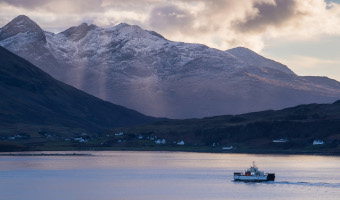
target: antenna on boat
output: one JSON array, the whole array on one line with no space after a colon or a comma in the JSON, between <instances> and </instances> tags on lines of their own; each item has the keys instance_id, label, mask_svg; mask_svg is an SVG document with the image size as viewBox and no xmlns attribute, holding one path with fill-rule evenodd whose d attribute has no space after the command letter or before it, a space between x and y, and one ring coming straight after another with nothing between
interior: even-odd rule
<instances>
[{"instance_id":1,"label":"antenna on boat","mask_svg":"<svg viewBox=\"0 0 340 200\"><path fill-rule=\"evenodd\" d=\"M255 162L254 160L253 163L253 167L256 167Z\"/></svg>"}]
</instances>

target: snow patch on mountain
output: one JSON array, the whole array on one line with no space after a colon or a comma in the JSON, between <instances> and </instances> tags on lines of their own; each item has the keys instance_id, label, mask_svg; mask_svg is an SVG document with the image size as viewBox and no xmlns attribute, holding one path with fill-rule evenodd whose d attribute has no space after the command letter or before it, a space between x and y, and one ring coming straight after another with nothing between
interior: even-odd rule
<instances>
[{"instance_id":1,"label":"snow patch on mountain","mask_svg":"<svg viewBox=\"0 0 340 200\"><path fill-rule=\"evenodd\" d=\"M286 66L273 60L269 59L266 58L262 56L247 48L242 47L238 47L225 51L238 58L250 65L255 66L269 68L271 68L283 71L283 72L291 74L294 74L294 72L292 71Z\"/></svg>"}]
</instances>

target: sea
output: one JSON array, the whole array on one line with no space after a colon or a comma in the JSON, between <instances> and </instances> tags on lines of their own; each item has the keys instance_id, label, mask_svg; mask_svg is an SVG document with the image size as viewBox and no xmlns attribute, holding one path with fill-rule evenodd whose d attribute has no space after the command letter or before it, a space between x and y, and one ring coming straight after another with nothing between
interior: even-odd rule
<instances>
[{"instance_id":1,"label":"sea","mask_svg":"<svg viewBox=\"0 0 340 200\"><path fill-rule=\"evenodd\" d=\"M291 199L319 199L336 200L340 199L340 156L299 155L271 155L249 154L208 153L169 152L117 151L83 151L81 152L24 152L31 155L14 155L6 154L0 155L0 199L9 200L202 200L221 200L234 199L238 200L259 199L280 199L284 200ZM274 182L255 183L233 182L233 172L242 172L251 165L254 160L260 170L277 174Z\"/></svg>"}]
</instances>

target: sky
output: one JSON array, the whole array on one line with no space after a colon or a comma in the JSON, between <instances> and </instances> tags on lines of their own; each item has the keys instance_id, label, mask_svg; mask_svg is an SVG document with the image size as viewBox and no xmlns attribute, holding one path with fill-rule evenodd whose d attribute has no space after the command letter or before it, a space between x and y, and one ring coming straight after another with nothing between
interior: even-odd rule
<instances>
[{"instance_id":1,"label":"sky","mask_svg":"<svg viewBox=\"0 0 340 200\"><path fill-rule=\"evenodd\" d=\"M85 22L103 27L111 27L121 23L126 23L139 26L145 29L158 32L169 40L204 44L210 47L225 50L240 46L246 47L266 57L283 63L299 75L326 76L340 81L340 0L71 0L0 0L0 28L20 14L27 15L45 30L57 33L71 27Z\"/></svg>"}]
</instances>

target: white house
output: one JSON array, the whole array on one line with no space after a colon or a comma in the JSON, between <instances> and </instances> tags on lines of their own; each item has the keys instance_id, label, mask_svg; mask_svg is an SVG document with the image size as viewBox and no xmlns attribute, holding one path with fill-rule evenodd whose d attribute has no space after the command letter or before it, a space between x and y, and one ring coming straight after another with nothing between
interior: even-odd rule
<instances>
[{"instance_id":1,"label":"white house","mask_svg":"<svg viewBox=\"0 0 340 200\"><path fill-rule=\"evenodd\" d=\"M116 133L115 136L123 136L125 134L122 132L118 133Z\"/></svg>"},{"instance_id":2,"label":"white house","mask_svg":"<svg viewBox=\"0 0 340 200\"><path fill-rule=\"evenodd\" d=\"M177 142L177 145L184 145L185 144L184 141L179 141L181 142Z\"/></svg>"},{"instance_id":3,"label":"white house","mask_svg":"<svg viewBox=\"0 0 340 200\"><path fill-rule=\"evenodd\" d=\"M160 140L162 139L159 139L154 142L157 144L166 144L166 140L164 139Z\"/></svg>"},{"instance_id":4,"label":"white house","mask_svg":"<svg viewBox=\"0 0 340 200\"><path fill-rule=\"evenodd\" d=\"M323 145L324 143L324 141L320 140L314 140L313 143L313 145Z\"/></svg>"},{"instance_id":5,"label":"white house","mask_svg":"<svg viewBox=\"0 0 340 200\"><path fill-rule=\"evenodd\" d=\"M283 143L288 142L288 139L280 138L282 139L276 139L271 142L275 143Z\"/></svg>"}]
</instances>

